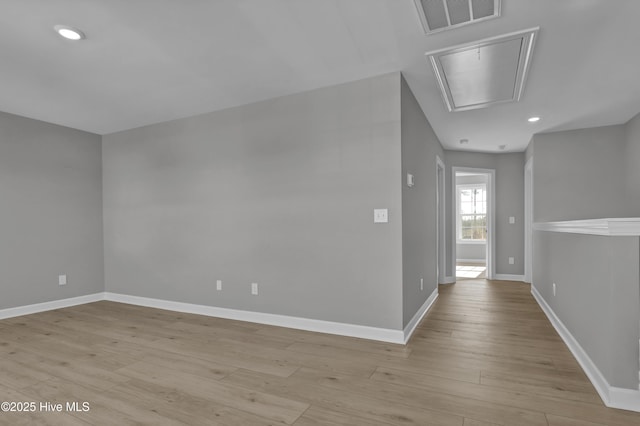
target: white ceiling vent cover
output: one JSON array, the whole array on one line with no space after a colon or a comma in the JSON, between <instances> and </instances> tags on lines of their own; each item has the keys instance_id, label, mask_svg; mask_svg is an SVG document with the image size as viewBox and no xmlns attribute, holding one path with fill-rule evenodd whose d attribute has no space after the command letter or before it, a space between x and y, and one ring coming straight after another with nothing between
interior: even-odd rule
<instances>
[{"instance_id":1,"label":"white ceiling vent cover","mask_svg":"<svg viewBox=\"0 0 640 426\"><path fill-rule=\"evenodd\" d=\"M426 53L431 63L446 106L449 111L461 111L487 107L498 103L519 101L523 93L528 70L530 63L535 39L539 28L531 29Z\"/></svg>"},{"instance_id":2,"label":"white ceiling vent cover","mask_svg":"<svg viewBox=\"0 0 640 426\"><path fill-rule=\"evenodd\" d=\"M429 34L440 31L499 17L501 13L501 0L414 0L424 29L425 33Z\"/></svg>"}]
</instances>

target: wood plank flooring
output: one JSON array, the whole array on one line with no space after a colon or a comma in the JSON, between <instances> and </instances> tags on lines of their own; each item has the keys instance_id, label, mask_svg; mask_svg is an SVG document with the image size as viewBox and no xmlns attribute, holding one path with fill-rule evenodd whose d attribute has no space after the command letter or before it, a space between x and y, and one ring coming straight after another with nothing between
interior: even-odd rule
<instances>
[{"instance_id":1,"label":"wood plank flooring","mask_svg":"<svg viewBox=\"0 0 640 426\"><path fill-rule=\"evenodd\" d=\"M454 425L461 426L522 425L569 426L640 425L640 414L606 408L577 364L531 296L528 284L477 280L466 280L440 288L440 297L407 346L389 344L159 310L109 302L100 302L0 321L0 393L2 401L50 403L88 402L90 410L83 412L0 412L1 425L245 425Z\"/></svg>"}]
</instances>

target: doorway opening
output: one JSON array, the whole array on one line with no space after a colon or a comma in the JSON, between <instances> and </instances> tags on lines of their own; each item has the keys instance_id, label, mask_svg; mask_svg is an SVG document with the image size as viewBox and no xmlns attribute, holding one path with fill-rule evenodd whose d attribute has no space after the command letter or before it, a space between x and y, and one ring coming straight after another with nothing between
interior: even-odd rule
<instances>
[{"instance_id":1,"label":"doorway opening","mask_svg":"<svg viewBox=\"0 0 640 426\"><path fill-rule=\"evenodd\" d=\"M453 168L453 196L454 200L453 235L456 272L456 280L471 279L493 278L493 210L493 199L494 171L482 169Z\"/></svg>"},{"instance_id":2,"label":"doorway opening","mask_svg":"<svg viewBox=\"0 0 640 426\"><path fill-rule=\"evenodd\" d=\"M437 273L438 283L442 284L447 282L446 273L446 256L445 209L445 165L438 155L436 158L436 220L437 230L436 235Z\"/></svg>"},{"instance_id":3,"label":"doorway opening","mask_svg":"<svg viewBox=\"0 0 640 426\"><path fill-rule=\"evenodd\" d=\"M525 247L524 254L525 258L524 273L524 281L528 283L532 283L532 251L532 233L533 211L533 159L531 156L525 165L525 174L524 178L525 188L524 200L525 208L524 216L525 236Z\"/></svg>"}]
</instances>

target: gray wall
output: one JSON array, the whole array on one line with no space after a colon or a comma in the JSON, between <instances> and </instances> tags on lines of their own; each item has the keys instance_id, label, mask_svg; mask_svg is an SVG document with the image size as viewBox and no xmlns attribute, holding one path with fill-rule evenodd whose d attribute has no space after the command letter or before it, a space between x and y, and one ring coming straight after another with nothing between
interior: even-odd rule
<instances>
[{"instance_id":1,"label":"gray wall","mask_svg":"<svg viewBox=\"0 0 640 426\"><path fill-rule=\"evenodd\" d=\"M402 188L402 223L403 287L403 327L407 325L419 309L436 288L438 284L437 269L437 244L436 173L437 155L444 161L442 146L405 80L402 77L401 94L401 122L402 172L399 183ZM406 173L414 174L414 187L406 186ZM421 277L424 281L423 290L419 289Z\"/></svg>"},{"instance_id":2,"label":"gray wall","mask_svg":"<svg viewBox=\"0 0 640 426\"><path fill-rule=\"evenodd\" d=\"M447 194L453 194L452 175L452 167L461 167L491 169L495 169L496 207L495 217L496 229L496 257L494 274L501 274L524 275L524 153L513 153L495 154L455 151L445 151L446 161ZM453 249L448 253L447 276L453 276L454 264ZM447 224L447 247L452 247L453 230L451 220ZM455 200L448 200L447 205L447 218L452 218L455 211ZM515 216L515 224L509 224L509 216ZM514 266L508 263L508 257L514 257Z\"/></svg>"},{"instance_id":3,"label":"gray wall","mask_svg":"<svg viewBox=\"0 0 640 426\"><path fill-rule=\"evenodd\" d=\"M638 390L638 348L640 312L640 275L639 271L640 245L638 237L611 237L534 231L534 251L533 284L540 294L606 378L611 386ZM554 298L552 286L556 282L556 295Z\"/></svg>"},{"instance_id":4,"label":"gray wall","mask_svg":"<svg viewBox=\"0 0 640 426\"><path fill-rule=\"evenodd\" d=\"M612 386L637 389L639 322L640 278L639 267L640 251L638 237L604 237L533 231L533 285L588 354ZM640 216L640 173L637 166L640 159L640 120L637 116L627 124L595 128L540 134L534 136L529 148L533 154L534 222L613 217ZM557 295L553 296L552 283L557 283Z\"/></svg>"},{"instance_id":5,"label":"gray wall","mask_svg":"<svg viewBox=\"0 0 640 426\"><path fill-rule=\"evenodd\" d=\"M106 291L191 303L396 329L402 329L402 279L400 75L396 73L109 135L103 138L103 176ZM389 208L390 224L373 224L373 208ZM261 294L252 297L249 284L258 282ZM223 279L223 291L215 291L215 279Z\"/></svg>"},{"instance_id":6,"label":"gray wall","mask_svg":"<svg viewBox=\"0 0 640 426\"><path fill-rule=\"evenodd\" d=\"M534 161L533 166L534 196L534 222L540 222L626 216L629 199L625 193L625 125L603 127L541 134L533 136Z\"/></svg>"},{"instance_id":7,"label":"gray wall","mask_svg":"<svg viewBox=\"0 0 640 426\"><path fill-rule=\"evenodd\" d=\"M2 273L2 295L0 299L0 309L20 306L102 292L104 288L103 271L101 162L100 136L0 112L0 198L2 205L0 212L0 267ZM58 286L59 274L68 274L68 285Z\"/></svg>"},{"instance_id":8,"label":"gray wall","mask_svg":"<svg viewBox=\"0 0 640 426\"><path fill-rule=\"evenodd\" d=\"M464 261L472 261L482 263L486 261L486 243L456 243L456 256L457 260Z\"/></svg>"},{"instance_id":9,"label":"gray wall","mask_svg":"<svg viewBox=\"0 0 640 426\"><path fill-rule=\"evenodd\" d=\"M628 206L629 210L625 215L633 217L640 217L640 114L638 114L625 125L625 149L624 154L625 162L625 181L628 198L630 205Z\"/></svg>"}]
</instances>

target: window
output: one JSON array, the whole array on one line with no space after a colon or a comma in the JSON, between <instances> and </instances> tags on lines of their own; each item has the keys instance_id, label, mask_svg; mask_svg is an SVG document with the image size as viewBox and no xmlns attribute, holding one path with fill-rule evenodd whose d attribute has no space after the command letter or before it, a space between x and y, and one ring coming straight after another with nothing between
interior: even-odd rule
<instances>
[{"instance_id":1,"label":"window","mask_svg":"<svg viewBox=\"0 0 640 426\"><path fill-rule=\"evenodd\" d=\"M486 184L476 184L474 185L457 185L457 239L462 242L485 242L487 234Z\"/></svg>"}]
</instances>

